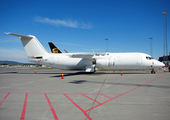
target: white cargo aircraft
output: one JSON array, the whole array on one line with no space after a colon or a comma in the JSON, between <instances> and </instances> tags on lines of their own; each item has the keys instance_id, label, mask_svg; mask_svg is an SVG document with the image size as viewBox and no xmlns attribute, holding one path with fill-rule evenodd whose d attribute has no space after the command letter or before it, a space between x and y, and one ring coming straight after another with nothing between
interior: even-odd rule
<instances>
[{"instance_id":1,"label":"white cargo aircraft","mask_svg":"<svg viewBox=\"0 0 170 120\"><path fill-rule=\"evenodd\" d=\"M56 53L58 54L51 53L45 50L45 49L37 39L36 37L32 35L28 35L28 36L11 33L5 33L7 34L16 36L20 37L21 40L26 52L28 56L28 60L35 63L61 69L80 70L85 70L85 72L94 72L97 70L152 70L151 73L155 73L154 69L157 68L165 66L164 64L152 58L150 55L142 53L110 53L108 52L99 54L95 53Z\"/></svg>"}]
</instances>

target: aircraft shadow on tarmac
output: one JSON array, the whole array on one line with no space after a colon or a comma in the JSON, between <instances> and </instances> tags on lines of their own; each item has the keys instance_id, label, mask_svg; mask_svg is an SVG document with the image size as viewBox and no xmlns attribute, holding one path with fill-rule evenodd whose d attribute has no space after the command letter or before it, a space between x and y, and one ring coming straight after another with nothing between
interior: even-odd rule
<instances>
[{"instance_id":1,"label":"aircraft shadow on tarmac","mask_svg":"<svg viewBox=\"0 0 170 120\"><path fill-rule=\"evenodd\" d=\"M86 80L75 80L71 82L68 83L78 84L82 84L89 81Z\"/></svg>"},{"instance_id":2,"label":"aircraft shadow on tarmac","mask_svg":"<svg viewBox=\"0 0 170 120\"><path fill-rule=\"evenodd\" d=\"M76 72L74 73L66 73L65 72L64 77L70 76L83 75L91 75L95 76L109 74L122 74L120 73L114 73L100 72L92 73L80 72ZM137 72L133 73L122 73L125 74L151 74L147 72L140 73L142 72ZM61 75L51 76L52 77L62 77L62 73L57 73L55 74L59 74ZM47 74L48 74L48 73L47 72Z\"/></svg>"},{"instance_id":3,"label":"aircraft shadow on tarmac","mask_svg":"<svg viewBox=\"0 0 170 120\"><path fill-rule=\"evenodd\" d=\"M110 82L106 82L103 84L115 85L129 86L133 86L137 87L141 86L142 87L150 87L161 88L170 89L170 86L166 86L156 85L147 85L139 84L125 83L118 83ZM68 83L77 84L89 83L92 84L102 84L104 83L102 82L94 81L80 80L75 80Z\"/></svg>"},{"instance_id":4,"label":"aircraft shadow on tarmac","mask_svg":"<svg viewBox=\"0 0 170 120\"><path fill-rule=\"evenodd\" d=\"M61 70L61 72L53 70L52 71L41 69L29 69L25 71L24 69L24 71L21 69L6 69L11 71L0 71L0 74L35 74L35 70L36 72L36 74L52 74L56 75L51 77L61 77L63 72L65 77L66 75L66 77L69 76L84 75L95 75L93 76L97 75L112 74L121 74L121 71L112 72L108 71L110 72L106 71L98 71L94 73L89 73L82 71L64 71L62 72ZM142 71L123 71L123 74L150 74L150 72Z\"/></svg>"},{"instance_id":5,"label":"aircraft shadow on tarmac","mask_svg":"<svg viewBox=\"0 0 170 120\"><path fill-rule=\"evenodd\" d=\"M119 73L110 73L104 72L88 73L84 72L80 71L82 72L76 72L68 73L68 72L64 74L64 77L70 76L83 75L98 75L113 74L121 74ZM55 73L57 72L41 72L41 71L37 73L31 73L33 72L29 73L31 72L27 73L17 72L12 71L10 72L1 72L0 74L53 74L56 76L50 76L53 77L62 77L62 73L61 72ZM89 80L91 81L87 80L74 80L67 83L74 84L82 84L86 83L95 84L103 84L103 82L96 81L92 80L94 81ZM139 84L123 83L119 83L109 82L105 82L105 84L116 85L120 85L131 86L135 86L137 87L142 85L144 84ZM141 87L150 87L163 88L170 89L170 86L153 85L152 85L145 85ZM149 74L151 73L141 72L137 72L133 73L122 73L125 74Z\"/></svg>"},{"instance_id":6,"label":"aircraft shadow on tarmac","mask_svg":"<svg viewBox=\"0 0 170 120\"><path fill-rule=\"evenodd\" d=\"M0 73L1 74L15 74L19 72L3 72L5 73Z\"/></svg>"},{"instance_id":7,"label":"aircraft shadow on tarmac","mask_svg":"<svg viewBox=\"0 0 170 120\"><path fill-rule=\"evenodd\" d=\"M80 72L76 72L74 73L64 73L64 77L71 76L84 75L95 75L97 73L92 73ZM59 74L61 75L51 76L54 77L62 77L62 73ZM105 74L107 74L106 72Z\"/></svg>"}]
</instances>

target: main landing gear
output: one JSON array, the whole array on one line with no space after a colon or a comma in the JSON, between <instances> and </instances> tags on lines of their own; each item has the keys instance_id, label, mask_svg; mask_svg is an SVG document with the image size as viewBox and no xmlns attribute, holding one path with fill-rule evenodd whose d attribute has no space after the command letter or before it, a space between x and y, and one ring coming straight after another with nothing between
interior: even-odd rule
<instances>
[{"instance_id":1,"label":"main landing gear","mask_svg":"<svg viewBox=\"0 0 170 120\"><path fill-rule=\"evenodd\" d=\"M156 73L154 69L152 67L151 74L155 74Z\"/></svg>"}]
</instances>

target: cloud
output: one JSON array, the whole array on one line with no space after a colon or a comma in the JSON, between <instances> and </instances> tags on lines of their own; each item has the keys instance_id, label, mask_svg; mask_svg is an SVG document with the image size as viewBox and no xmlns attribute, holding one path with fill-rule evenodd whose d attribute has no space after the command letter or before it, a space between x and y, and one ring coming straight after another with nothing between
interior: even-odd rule
<instances>
[{"instance_id":1,"label":"cloud","mask_svg":"<svg viewBox=\"0 0 170 120\"><path fill-rule=\"evenodd\" d=\"M75 20L74 21L72 20L65 20L53 19L38 17L36 17L35 20L37 22L45 23L58 27L63 26L67 27L76 28L88 29L92 28L92 25L90 24L80 23Z\"/></svg>"}]
</instances>

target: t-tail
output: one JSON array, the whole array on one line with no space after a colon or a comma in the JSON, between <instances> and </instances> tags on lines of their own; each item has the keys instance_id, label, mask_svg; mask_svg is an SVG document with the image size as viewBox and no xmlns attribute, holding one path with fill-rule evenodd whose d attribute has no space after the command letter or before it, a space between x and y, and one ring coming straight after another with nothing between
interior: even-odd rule
<instances>
[{"instance_id":1,"label":"t-tail","mask_svg":"<svg viewBox=\"0 0 170 120\"><path fill-rule=\"evenodd\" d=\"M46 55L50 53L46 51L46 50L37 39L36 37L32 35L27 35L29 36L22 35L11 33L5 33L7 34L16 36L20 37L21 40L25 50L28 56L28 58L34 58L32 59L41 58Z\"/></svg>"}]
</instances>

